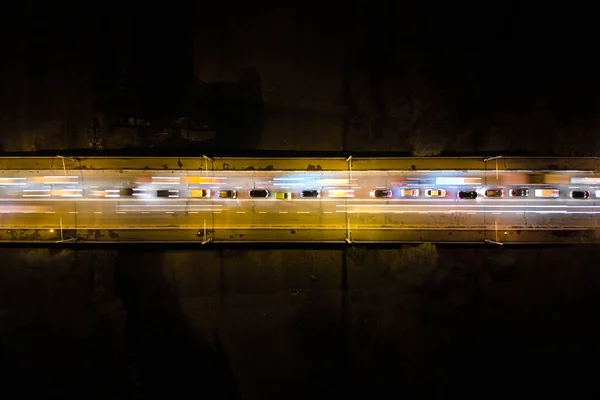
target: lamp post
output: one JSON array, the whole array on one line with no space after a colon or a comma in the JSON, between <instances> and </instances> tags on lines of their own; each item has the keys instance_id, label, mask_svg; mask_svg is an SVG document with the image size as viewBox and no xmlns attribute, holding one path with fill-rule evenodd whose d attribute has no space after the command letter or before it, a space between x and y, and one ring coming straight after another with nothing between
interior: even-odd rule
<instances>
[{"instance_id":1,"label":"lamp post","mask_svg":"<svg viewBox=\"0 0 600 400\"><path fill-rule=\"evenodd\" d=\"M75 161L77 160L73 157L67 157L59 155L55 156L59 158L63 161L62 162L64 175L66 176L67 174L66 172L65 159L67 159L71 161Z\"/></svg>"},{"instance_id":2,"label":"lamp post","mask_svg":"<svg viewBox=\"0 0 600 400\"><path fill-rule=\"evenodd\" d=\"M498 159L502 158L504 156L497 156L493 157L489 157L484 159L484 162L487 163L487 161L495 160L495 168L496 174L496 178L497 180L499 176L498 167Z\"/></svg>"},{"instance_id":3,"label":"lamp post","mask_svg":"<svg viewBox=\"0 0 600 400\"><path fill-rule=\"evenodd\" d=\"M205 155L202 155L202 156L206 161L205 168L205 172L209 173L208 172L208 164L209 162L213 162L213 159L212 158Z\"/></svg>"}]
</instances>

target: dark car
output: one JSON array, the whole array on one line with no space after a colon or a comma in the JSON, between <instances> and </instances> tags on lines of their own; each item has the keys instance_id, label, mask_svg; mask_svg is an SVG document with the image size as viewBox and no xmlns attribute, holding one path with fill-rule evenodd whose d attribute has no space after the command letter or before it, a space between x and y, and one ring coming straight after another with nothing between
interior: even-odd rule
<instances>
[{"instance_id":1,"label":"dark car","mask_svg":"<svg viewBox=\"0 0 600 400\"><path fill-rule=\"evenodd\" d=\"M475 191L459 191L458 194L458 198L461 199L476 199L477 197L477 192Z\"/></svg>"},{"instance_id":2,"label":"dark car","mask_svg":"<svg viewBox=\"0 0 600 400\"><path fill-rule=\"evenodd\" d=\"M157 191L157 197L166 198L172 198L179 197L179 191L177 190L171 190L163 189Z\"/></svg>"},{"instance_id":3,"label":"dark car","mask_svg":"<svg viewBox=\"0 0 600 400\"><path fill-rule=\"evenodd\" d=\"M250 190L249 195L252 198L264 198L268 197L269 193L267 190L263 189L252 189L254 190Z\"/></svg>"},{"instance_id":4,"label":"dark car","mask_svg":"<svg viewBox=\"0 0 600 400\"><path fill-rule=\"evenodd\" d=\"M320 196L320 191L318 190L303 190L300 194L301 197L306 198L319 198Z\"/></svg>"},{"instance_id":5,"label":"dark car","mask_svg":"<svg viewBox=\"0 0 600 400\"><path fill-rule=\"evenodd\" d=\"M570 193L570 197L574 199L587 199L590 197L590 193L587 191L573 191Z\"/></svg>"},{"instance_id":6,"label":"dark car","mask_svg":"<svg viewBox=\"0 0 600 400\"><path fill-rule=\"evenodd\" d=\"M378 198L391 198L392 196L392 191L388 189L375 189L370 192L371 197Z\"/></svg>"},{"instance_id":7,"label":"dark car","mask_svg":"<svg viewBox=\"0 0 600 400\"><path fill-rule=\"evenodd\" d=\"M525 188L516 188L518 189L514 189L510 190L509 195L509 196L514 197L528 197L529 191L529 189Z\"/></svg>"},{"instance_id":8,"label":"dark car","mask_svg":"<svg viewBox=\"0 0 600 400\"><path fill-rule=\"evenodd\" d=\"M489 189L485 191L485 197L492 198L499 198L504 196L504 191L501 189Z\"/></svg>"},{"instance_id":9,"label":"dark car","mask_svg":"<svg viewBox=\"0 0 600 400\"><path fill-rule=\"evenodd\" d=\"M234 199L237 198L237 191L235 190L220 190L218 196L220 198L230 198Z\"/></svg>"},{"instance_id":10,"label":"dark car","mask_svg":"<svg viewBox=\"0 0 600 400\"><path fill-rule=\"evenodd\" d=\"M119 189L119 194L122 196L133 196L134 194L134 189L132 188L123 188Z\"/></svg>"}]
</instances>

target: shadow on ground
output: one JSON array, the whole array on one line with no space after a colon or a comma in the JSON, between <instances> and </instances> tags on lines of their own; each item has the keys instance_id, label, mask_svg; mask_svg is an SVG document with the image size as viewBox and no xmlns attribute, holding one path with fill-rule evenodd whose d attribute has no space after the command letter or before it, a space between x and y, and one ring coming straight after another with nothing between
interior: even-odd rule
<instances>
[{"instance_id":1,"label":"shadow on ground","mask_svg":"<svg viewBox=\"0 0 600 400\"><path fill-rule=\"evenodd\" d=\"M222 347L200 342L184 319L175 293L165 278L165 272L161 264L153 262L157 255L132 252L119 252L116 268L116 282L118 291L122 296L127 315L127 340L129 348L138 368L144 399L184 398L191 395L200 398L239 399L228 364L227 357Z\"/></svg>"}]
</instances>

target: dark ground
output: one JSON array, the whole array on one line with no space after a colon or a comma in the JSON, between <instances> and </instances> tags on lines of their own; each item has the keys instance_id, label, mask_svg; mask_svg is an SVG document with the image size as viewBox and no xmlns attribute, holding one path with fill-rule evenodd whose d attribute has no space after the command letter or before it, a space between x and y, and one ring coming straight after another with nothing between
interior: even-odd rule
<instances>
[{"instance_id":1,"label":"dark ground","mask_svg":"<svg viewBox=\"0 0 600 400\"><path fill-rule=\"evenodd\" d=\"M599 274L595 264L600 254L595 245L536 249L488 248L438 248L425 244L419 248L388 250L289 250L224 250L186 251L90 250L49 252L43 249L0 250L4 263L0 271L0 351L2 387L26 397L99 398L183 398L266 399L407 398L505 398L510 395L561 396L597 395L594 364L599 355L598 339ZM348 291L341 291L343 258L347 265Z\"/></svg>"},{"instance_id":2,"label":"dark ground","mask_svg":"<svg viewBox=\"0 0 600 400\"><path fill-rule=\"evenodd\" d=\"M64 0L42 3L24 0L4 8L0 34L4 62L0 63L0 148L5 151L87 148L99 138L104 149L130 148L189 149L216 152L226 150L356 150L399 151L417 155L468 154L600 155L596 131L600 125L598 96L600 60L595 54L595 13L574 2L558 5L521 2L430 1L392 2L383 1L281 2L259 1L235 5L184 0L164 4L132 1L75 2Z\"/></svg>"}]
</instances>

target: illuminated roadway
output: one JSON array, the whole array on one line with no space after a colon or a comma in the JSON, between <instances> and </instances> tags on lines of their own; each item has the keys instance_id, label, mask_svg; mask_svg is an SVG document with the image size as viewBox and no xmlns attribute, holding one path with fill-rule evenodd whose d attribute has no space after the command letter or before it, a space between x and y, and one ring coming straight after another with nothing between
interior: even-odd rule
<instances>
[{"instance_id":1,"label":"illuminated roadway","mask_svg":"<svg viewBox=\"0 0 600 400\"><path fill-rule=\"evenodd\" d=\"M600 186L591 172L560 173L572 183L535 185L505 184L518 172L468 171L336 171L152 171L132 170L68 171L64 174L57 170L31 171L0 171L0 222L3 230L36 229L47 231L62 229L95 230L119 230L188 229L194 232L190 240L197 239L194 234L205 227L214 233L243 231L246 238L251 239L252 231L270 232L265 240L294 240L288 235L291 229L309 229L318 242L318 230L337 231L338 239L360 240L361 231L370 232L369 240L387 240L393 231L426 229L447 230L490 230L596 229L598 222ZM560 189L560 198L534 198L535 187ZM514 187L529 187L529 198L508 197L508 190ZM391 189L394 197L382 199L370 197L369 192L376 188ZM501 188L505 190L504 198L484 198L482 191L489 188ZM457 190L477 190L480 194L476 200L457 199ZM209 199L189 197L190 189L211 189L213 195ZM251 188L269 190L269 199L253 199L247 194ZM426 189L443 189L448 192L445 198L428 198L423 195ZM404 198L399 195L402 188L416 188L421 191L418 198ZM238 192L237 199L219 199L216 192L232 188ZM301 198L299 192L306 189L321 190L321 199ZM588 190L591 198L582 200L573 199L568 195L573 190ZM342 198L329 197L334 190L352 190L354 197ZM292 200L275 200L275 192L292 192ZM157 190L172 190L172 198L157 198ZM135 195L117 194L116 189L136 188ZM589 178L584 184L576 183L578 178ZM467 183L459 184L463 178L468 178ZM227 240L229 236L225 235L219 240Z\"/></svg>"}]
</instances>

